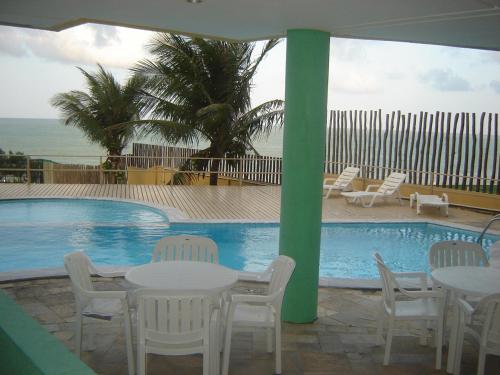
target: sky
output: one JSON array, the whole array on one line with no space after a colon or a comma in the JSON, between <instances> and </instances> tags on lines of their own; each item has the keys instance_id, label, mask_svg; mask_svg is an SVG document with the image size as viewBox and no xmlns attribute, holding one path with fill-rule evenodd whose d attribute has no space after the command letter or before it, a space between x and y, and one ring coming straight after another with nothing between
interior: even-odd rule
<instances>
[{"instance_id":1,"label":"sky","mask_svg":"<svg viewBox=\"0 0 500 375\"><path fill-rule=\"evenodd\" d=\"M405 43L371 41L331 38L328 109L353 109L413 112L423 111L470 112L500 112L500 52ZM147 52L147 45L153 36L153 32L110 26L87 24L56 33L46 31L0 26L0 117L25 118L59 118L59 113L50 104L50 98L58 93L85 89L83 77L77 67L94 72L98 62L111 72L122 82L130 75L130 68L139 60L152 57ZM284 99L285 87L285 67L286 41L284 40L271 51L262 63L254 81L251 104L256 105L271 99ZM256 50L264 44L258 41Z\"/></svg>"}]
</instances>

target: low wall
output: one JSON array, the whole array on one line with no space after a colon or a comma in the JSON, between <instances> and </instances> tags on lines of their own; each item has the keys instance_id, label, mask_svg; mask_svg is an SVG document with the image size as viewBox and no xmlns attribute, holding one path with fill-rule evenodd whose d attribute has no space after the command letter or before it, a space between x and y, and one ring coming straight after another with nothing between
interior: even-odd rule
<instances>
[{"instance_id":1,"label":"low wall","mask_svg":"<svg viewBox=\"0 0 500 375\"><path fill-rule=\"evenodd\" d=\"M68 350L65 346L49 333L32 318L25 314L20 307L2 291L0 291L0 374L11 375L19 374L28 375L95 375L93 371Z\"/></svg>"}]
</instances>

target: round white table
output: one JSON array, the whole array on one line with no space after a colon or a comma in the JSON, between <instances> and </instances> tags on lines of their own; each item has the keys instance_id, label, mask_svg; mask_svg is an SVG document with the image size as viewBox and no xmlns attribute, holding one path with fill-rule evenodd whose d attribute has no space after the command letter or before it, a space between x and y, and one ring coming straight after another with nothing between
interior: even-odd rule
<instances>
[{"instance_id":1,"label":"round white table","mask_svg":"<svg viewBox=\"0 0 500 375\"><path fill-rule=\"evenodd\" d=\"M444 288L461 295L480 297L500 292L500 270L489 267L465 266L450 267L439 268L432 271L431 277L434 282Z\"/></svg>"},{"instance_id":2,"label":"round white table","mask_svg":"<svg viewBox=\"0 0 500 375\"><path fill-rule=\"evenodd\" d=\"M182 261L166 261L164 262L151 263L131 268L125 275L125 279L132 284L138 287L153 288L157 288L180 291L200 291L210 293L219 293L228 289L236 283L238 278L238 273L226 267L216 264L204 262Z\"/></svg>"},{"instance_id":3,"label":"round white table","mask_svg":"<svg viewBox=\"0 0 500 375\"><path fill-rule=\"evenodd\" d=\"M464 296L481 297L496 293L500 293L500 270L492 267L462 266L448 267L435 269L431 274L432 279L435 284L445 289L449 296L450 291L454 296L459 298ZM447 369L447 373L453 373L454 360L456 353L456 338L458 327L458 308L456 303L453 304L453 316L449 346Z\"/></svg>"}]
</instances>

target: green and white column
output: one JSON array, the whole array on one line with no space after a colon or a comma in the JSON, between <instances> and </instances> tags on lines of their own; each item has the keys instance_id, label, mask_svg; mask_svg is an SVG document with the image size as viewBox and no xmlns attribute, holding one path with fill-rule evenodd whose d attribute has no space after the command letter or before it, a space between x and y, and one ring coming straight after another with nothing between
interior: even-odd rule
<instances>
[{"instance_id":1,"label":"green and white column","mask_svg":"<svg viewBox=\"0 0 500 375\"><path fill-rule=\"evenodd\" d=\"M283 307L283 319L290 322L301 323L311 322L317 318L317 308L322 199L322 186L325 150L329 57L330 34L322 31L297 29L288 31L287 37L285 110L285 118L283 148L283 168L280 228L280 253L294 258L297 264L295 271L288 286Z\"/></svg>"}]
</instances>

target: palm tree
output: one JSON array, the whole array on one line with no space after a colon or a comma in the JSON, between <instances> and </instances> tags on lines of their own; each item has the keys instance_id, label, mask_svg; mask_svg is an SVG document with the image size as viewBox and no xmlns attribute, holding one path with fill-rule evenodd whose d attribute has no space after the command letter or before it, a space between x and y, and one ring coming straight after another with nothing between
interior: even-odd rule
<instances>
[{"instance_id":1,"label":"palm tree","mask_svg":"<svg viewBox=\"0 0 500 375\"><path fill-rule=\"evenodd\" d=\"M208 142L209 146L192 157L214 158L210 166L210 185L217 185L220 158L242 157L248 152L256 152L251 142L256 136L268 135L274 126L281 126L283 122L283 101L275 100L264 103L254 108L250 104L250 94L253 78L260 63L266 54L277 44L279 40L271 40L267 42L258 56L253 58L254 43L236 43L185 37L169 34L157 34L149 47L154 59L140 61L134 69L137 73L144 75L147 81L143 93L144 110L149 113L149 119L140 121L145 133L159 135L168 142L174 144L181 143L192 145L202 141ZM189 168L194 167L199 170L208 166L209 159L194 159Z\"/></svg>"},{"instance_id":2,"label":"palm tree","mask_svg":"<svg viewBox=\"0 0 500 375\"><path fill-rule=\"evenodd\" d=\"M51 100L51 104L59 109L64 120L64 124L68 126L74 126L82 130L88 139L92 142L97 143L107 150L108 156L107 164L113 169L117 169L120 158L124 149L132 139L135 133L133 126L128 124L132 121L138 120L142 106L139 93L144 83L144 78L138 75L134 75L126 81L125 85L120 85L110 72L105 71L102 66L98 64L98 72L93 74L79 68L85 78L88 92L78 91L56 94Z\"/></svg>"}]
</instances>

